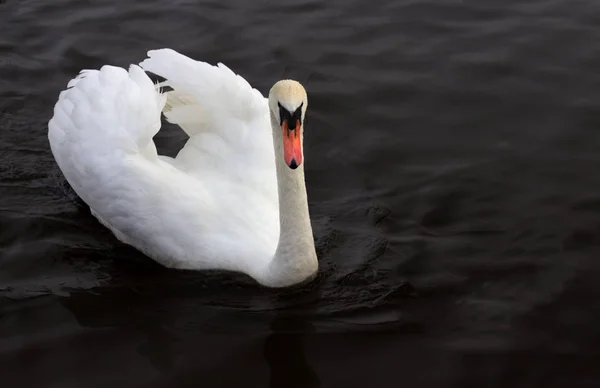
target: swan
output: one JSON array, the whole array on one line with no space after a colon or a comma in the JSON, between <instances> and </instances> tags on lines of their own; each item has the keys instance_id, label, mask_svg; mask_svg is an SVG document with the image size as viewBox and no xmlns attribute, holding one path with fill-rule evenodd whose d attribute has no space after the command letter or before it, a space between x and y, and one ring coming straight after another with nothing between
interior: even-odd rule
<instances>
[{"instance_id":1,"label":"swan","mask_svg":"<svg viewBox=\"0 0 600 388\"><path fill-rule=\"evenodd\" d=\"M48 124L48 140L56 163L75 192L89 207L92 215L122 242L135 248L165 267L183 270L223 270L245 273L265 287L287 287L312 280L319 270L309 212L304 170L303 143L308 94L298 81L281 80L272 85L267 99L243 78L220 63L215 66L192 59L171 49L148 50L147 58L138 65L131 65L128 69L106 65L97 70L83 70L61 91ZM190 137L175 158L158 154L153 138L161 128L161 112L170 123L178 124ZM164 82L154 84L145 71L164 77Z\"/></svg>"}]
</instances>

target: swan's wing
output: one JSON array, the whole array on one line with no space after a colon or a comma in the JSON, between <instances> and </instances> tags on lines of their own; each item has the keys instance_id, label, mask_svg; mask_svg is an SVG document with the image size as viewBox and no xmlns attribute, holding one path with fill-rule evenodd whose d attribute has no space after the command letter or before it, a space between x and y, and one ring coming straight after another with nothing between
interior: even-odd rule
<instances>
[{"instance_id":1,"label":"swan's wing","mask_svg":"<svg viewBox=\"0 0 600 388\"><path fill-rule=\"evenodd\" d=\"M167 80L161 84L172 87L173 91L167 93L168 98L164 113L168 120L179 125L191 137L205 131L215 131L215 126L219 126L219 121L231 118L250 122L259 117L263 118L267 112L266 100L258 90L252 88L248 82L221 63L216 66L203 62L194 60L171 49L149 50L147 59L139 64L143 69L158 75ZM231 136L227 139L234 142L240 135L239 130L235 128L218 128Z\"/></svg>"},{"instance_id":2,"label":"swan's wing","mask_svg":"<svg viewBox=\"0 0 600 388\"><path fill-rule=\"evenodd\" d=\"M166 92L167 102L164 113L169 122L179 125L191 138L177 156L177 167L196 177L203 177L206 171L217 172L243 180L249 188L263 191L271 196L276 196L276 180L273 145L267 101L259 91L251 87L247 81L222 64L214 66L204 62L194 60L171 49L162 49L148 51L148 58L139 64L143 68L166 79L161 85L168 86L174 90Z\"/></svg>"},{"instance_id":3,"label":"swan's wing","mask_svg":"<svg viewBox=\"0 0 600 388\"><path fill-rule=\"evenodd\" d=\"M61 170L75 191L91 209L92 213L121 240L132 245L166 266L182 268L217 268L246 271L259 264L238 260L249 252L251 257L270 258L276 247L278 236L278 217L276 208L262 197L246 191L247 187L229 177L208 168L209 177L202 181L193 178L157 154L152 138L160 128L160 116L166 99L139 66L133 66L128 70L104 65L100 70L86 70L68 84L68 89L61 93L50 121L48 135L53 155Z\"/></svg>"},{"instance_id":4,"label":"swan's wing","mask_svg":"<svg viewBox=\"0 0 600 388\"><path fill-rule=\"evenodd\" d=\"M159 165L165 163L159 159L152 138L160 129L160 115L167 98L156 91L155 85L139 66L131 66L130 70L111 66L105 66L98 70L84 70L74 79L69 82L67 89L61 92L54 108L54 114L48 125L48 135L51 149L56 161L69 183L81 198L92 208L102 208L104 198L110 191L109 185L122 181L124 173L133 160L140 159Z\"/></svg>"},{"instance_id":5,"label":"swan's wing","mask_svg":"<svg viewBox=\"0 0 600 388\"><path fill-rule=\"evenodd\" d=\"M160 113L166 102L166 97L157 92L154 84L140 67L132 65L129 72L122 68L111 66L104 66L99 70L84 70L74 79L69 82L66 90L60 93L58 101L55 105L53 118L49 121L49 138L52 149L59 157L59 163L66 162L79 156L96 156L101 157L114 152L125 154L139 154L152 160L157 158L156 148L152 138L160 129Z\"/></svg>"}]
</instances>

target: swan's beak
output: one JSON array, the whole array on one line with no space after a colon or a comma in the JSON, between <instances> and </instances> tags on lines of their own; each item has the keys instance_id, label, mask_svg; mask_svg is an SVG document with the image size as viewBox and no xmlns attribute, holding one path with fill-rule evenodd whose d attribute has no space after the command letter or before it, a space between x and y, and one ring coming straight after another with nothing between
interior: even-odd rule
<instances>
[{"instance_id":1,"label":"swan's beak","mask_svg":"<svg viewBox=\"0 0 600 388\"><path fill-rule=\"evenodd\" d=\"M288 120L284 120L282 124L283 138L284 159L287 165L292 169L295 169L302 164L301 133L301 127L300 120L296 120L294 127L292 129Z\"/></svg>"}]
</instances>

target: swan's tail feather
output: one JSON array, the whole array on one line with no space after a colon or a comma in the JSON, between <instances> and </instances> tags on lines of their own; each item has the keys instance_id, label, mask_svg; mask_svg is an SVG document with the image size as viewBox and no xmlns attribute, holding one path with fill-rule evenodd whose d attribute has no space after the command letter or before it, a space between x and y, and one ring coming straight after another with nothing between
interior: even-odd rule
<instances>
[{"instance_id":1,"label":"swan's tail feather","mask_svg":"<svg viewBox=\"0 0 600 388\"><path fill-rule=\"evenodd\" d=\"M159 85L172 87L172 91L167 92L167 102L164 113L168 121L179 125L190 136L209 130L214 130L214 123L224 116L245 120L253 119L258 114L265 114L265 98L243 78L237 75L224 65L219 63L216 67L204 62L194 60L171 49L149 50L147 59L140 63L141 68L167 79Z\"/></svg>"}]
</instances>

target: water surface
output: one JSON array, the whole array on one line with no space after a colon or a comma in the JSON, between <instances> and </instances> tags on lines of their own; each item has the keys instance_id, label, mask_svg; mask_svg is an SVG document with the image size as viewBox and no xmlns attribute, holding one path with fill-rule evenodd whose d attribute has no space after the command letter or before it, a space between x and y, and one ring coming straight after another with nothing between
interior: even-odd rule
<instances>
[{"instance_id":1,"label":"water surface","mask_svg":"<svg viewBox=\"0 0 600 388\"><path fill-rule=\"evenodd\" d=\"M594 1L538 0L422 0L174 1L76 1L5 0L0 3L0 371L5 387L496 387L597 387L600 380L600 258L600 49L600 4ZM95 220L67 184L53 161L45 133L58 93L81 68L139 63L148 49L169 47L210 63L223 62L265 93L278 78L296 78L307 86L310 101L305 142L307 183L321 270L318 279L310 285L286 291L266 290L242 275L180 272L165 269L118 241ZM173 156L186 140L182 131L167 126L155 139L160 152Z\"/></svg>"}]
</instances>

